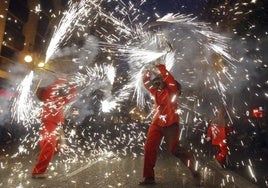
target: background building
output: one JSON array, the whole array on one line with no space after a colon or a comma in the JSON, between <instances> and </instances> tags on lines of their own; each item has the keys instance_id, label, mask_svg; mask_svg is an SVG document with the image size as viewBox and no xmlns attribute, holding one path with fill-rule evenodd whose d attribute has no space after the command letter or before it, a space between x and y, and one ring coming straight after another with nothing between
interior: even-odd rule
<instances>
[{"instance_id":1,"label":"background building","mask_svg":"<svg viewBox=\"0 0 268 188\"><path fill-rule=\"evenodd\" d=\"M60 12L66 5L68 1L60 0L2 0L0 3L0 63L0 79L9 78L10 74L14 74L10 69L10 65L13 65L19 63L27 67L32 66L42 57L45 52L44 50L49 41L47 41L50 37L52 33L53 29L53 23L56 23L58 18L57 16Z\"/></svg>"}]
</instances>

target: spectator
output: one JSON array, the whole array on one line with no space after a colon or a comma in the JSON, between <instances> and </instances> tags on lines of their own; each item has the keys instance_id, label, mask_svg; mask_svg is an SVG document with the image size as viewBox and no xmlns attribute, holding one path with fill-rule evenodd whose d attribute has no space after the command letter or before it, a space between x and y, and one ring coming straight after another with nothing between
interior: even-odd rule
<instances>
[{"instance_id":1,"label":"spectator","mask_svg":"<svg viewBox=\"0 0 268 188\"><path fill-rule=\"evenodd\" d=\"M226 157L228 153L227 144L227 135L232 132L232 128L227 125L226 117L226 113L224 109L220 108L218 108L216 112L217 116L210 122L207 132L207 136L206 140L209 142L210 141L212 141L212 145L216 147L218 151L215 158L217 163L217 165L222 167L225 161Z\"/></svg>"}]
</instances>

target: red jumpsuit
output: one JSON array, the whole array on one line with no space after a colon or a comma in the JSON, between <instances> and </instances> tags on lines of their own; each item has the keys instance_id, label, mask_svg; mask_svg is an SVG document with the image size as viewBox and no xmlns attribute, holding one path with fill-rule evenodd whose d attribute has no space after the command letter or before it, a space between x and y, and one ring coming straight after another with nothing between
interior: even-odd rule
<instances>
[{"instance_id":1,"label":"red jumpsuit","mask_svg":"<svg viewBox=\"0 0 268 188\"><path fill-rule=\"evenodd\" d=\"M58 124L64 124L64 108L63 110L64 105L73 101L76 97L76 90L74 87L70 87L68 93L63 94L59 92L62 88L61 88L64 84L63 80L57 80L56 82L47 88L42 92L42 99L44 103L43 111L41 115L42 122L41 127L41 134L40 147L41 149L38 160L33 170L32 174L44 174L54 154L56 148L57 142L58 134L56 129Z\"/></svg>"},{"instance_id":2,"label":"red jumpsuit","mask_svg":"<svg viewBox=\"0 0 268 188\"><path fill-rule=\"evenodd\" d=\"M220 149L219 150L216 156L216 160L222 165L226 157L228 152L227 145L227 134L233 131L228 127L224 125L219 125L215 123L209 125L207 133L207 136L211 138L212 142L212 145L216 146Z\"/></svg>"},{"instance_id":3,"label":"red jumpsuit","mask_svg":"<svg viewBox=\"0 0 268 188\"><path fill-rule=\"evenodd\" d=\"M178 95L178 86L176 81L172 75L167 71L165 65L159 64L158 68L162 77L162 78L166 85L163 89L160 90L156 88L150 87L150 78L153 73L149 71L146 72L143 77L143 81L146 89L154 96L154 108L155 112L150 126L147 135L147 137L144 148L144 160L143 177L148 178L154 177L154 169L157 157L157 151L161 142L162 138L164 137L166 143L169 151L177 157L181 159L183 163L189 167L192 172L194 172L192 161L192 156L187 150L183 148L178 145L179 135L179 116L176 112L178 105L177 101Z\"/></svg>"}]
</instances>

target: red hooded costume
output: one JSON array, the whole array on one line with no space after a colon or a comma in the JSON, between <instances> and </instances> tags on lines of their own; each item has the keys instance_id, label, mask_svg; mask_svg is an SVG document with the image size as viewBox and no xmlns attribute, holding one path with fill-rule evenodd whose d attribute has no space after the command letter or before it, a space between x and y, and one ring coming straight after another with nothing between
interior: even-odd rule
<instances>
[{"instance_id":1,"label":"red hooded costume","mask_svg":"<svg viewBox=\"0 0 268 188\"><path fill-rule=\"evenodd\" d=\"M211 138L212 144L213 145L218 147L219 149L219 150L216 156L216 160L221 164L223 164L224 160L225 160L228 153L227 142L227 134L231 133L232 131L233 130L229 127L225 125L220 125L212 122L209 126L207 132L207 137Z\"/></svg>"},{"instance_id":2,"label":"red hooded costume","mask_svg":"<svg viewBox=\"0 0 268 188\"><path fill-rule=\"evenodd\" d=\"M40 145L41 149L38 160L36 164L32 173L35 174L44 174L54 154L56 148L57 142L58 134L56 129L58 124L64 124L64 105L69 103L75 100L76 96L76 89L73 87L66 84L63 79L58 79L57 81L42 91L41 98L44 103L43 110L41 116L42 124Z\"/></svg>"},{"instance_id":3,"label":"red hooded costume","mask_svg":"<svg viewBox=\"0 0 268 188\"><path fill-rule=\"evenodd\" d=\"M178 108L177 97L178 99L178 88L177 83L173 76L167 71L165 65L160 64L159 63L158 68L162 77L162 78L166 85L167 86L160 90L156 88L150 86L149 81L150 83L150 77L151 77L153 73L148 71L145 74L143 80L144 84L146 88L154 97L154 107L155 113L152 122L152 124L158 125L163 127L165 126L169 126L177 122L179 122L179 117L176 111Z\"/></svg>"},{"instance_id":4,"label":"red hooded costume","mask_svg":"<svg viewBox=\"0 0 268 188\"><path fill-rule=\"evenodd\" d=\"M163 64L156 65L159 70L161 78L164 83L164 87L160 89L152 86L152 82L151 78L155 73L151 71L146 71L143 77L143 81L146 89L153 95L154 99L154 110L155 112L150 126L147 135L147 137L144 148L144 160L143 177L148 178L154 178L154 167L156 162L157 156L157 152L163 136L167 144L168 149L172 154L181 159L184 164L188 166L194 174L194 170L192 160L192 155L184 148L180 147L178 143L179 137L179 116L176 112L178 105L177 99L180 92L180 86Z\"/></svg>"}]
</instances>

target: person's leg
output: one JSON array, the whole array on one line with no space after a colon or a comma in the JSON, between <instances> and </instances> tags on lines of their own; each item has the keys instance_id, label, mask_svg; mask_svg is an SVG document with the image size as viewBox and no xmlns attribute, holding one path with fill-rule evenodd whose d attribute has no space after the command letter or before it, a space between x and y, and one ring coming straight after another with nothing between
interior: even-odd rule
<instances>
[{"instance_id":1,"label":"person's leg","mask_svg":"<svg viewBox=\"0 0 268 188\"><path fill-rule=\"evenodd\" d=\"M167 144L168 149L171 153L182 161L184 165L186 165L194 175L195 171L193 163L193 156L187 149L180 146L179 145L179 132L180 134L179 126L178 124L174 124L170 126L163 128L163 135L165 140Z\"/></svg>"},{"instance_id":2,"label":"person's leg","mask_svg":"<svg viewBox=\"0 0 268 188\"><path fill-rule=\"evenodd\" d=\"M174 124L172 125L167 127L163 127L162 130L165 142L166 142L168 151L172 153L173 153L176 147L177 147L179 136L179 126L178 124Z\"/></svg>"},{"instance_id":3,"label":"person's leg","mask_svg":"<svg viewBox=\"0 0 268 188\"><path fill-rule=\"evenodd\" d=\"M187 149L180 146L179 145L179 133L180 133L178 124L174 124L170 126L162 129L163 131L163 135L167 144L168 149L171 153L182 161L184 165L188 167L190 170L195 181L197 186L199 186L203 185L203 180L202 180L200 172L194 168L194 158L193 156Z\"/></svg>"},{"instance_id":4,"label":"person's leg","mask_svg":"<svg viewBox=\"0 0 268 188\"><path fill-rule=\"evenodd\" d=\"M143 173L143 177L147 178L154 177L154 169L157 157L157 151L161 142L162 136L161 130L159 126L153 125L152 124L149 128L147 135L147 137L144 148L144 164Z\"/></svg>"},{"instance_id":5,"label":"person's leg","mask_svg":"<svg viewBox=\"0 0 268 188\"><path fill-rule=\"evenodd\" d=\"M38 174L44 174L54 154L56 145L57 145L57 136L53 130L54 129L55 131L56 125L53 123L49 122L45 122L44 125L45 129L42 131L42 135L43 137L41 141L40 142L41 149L37 163L36 163L32 173L33 175Z\"/></svg>"},{"instance_id":6,"label":"person's leg","mask_svg":"<svg viewBox=\"0 0 268 188\"><path fill-rule=\"evenodd\" d=\"M226 158L228 152L227 145L226 141L222 141L219 145L219 152L217 154L216 159L221 165L225 162L224 161Z\"/></svg>"}]
</instances>

